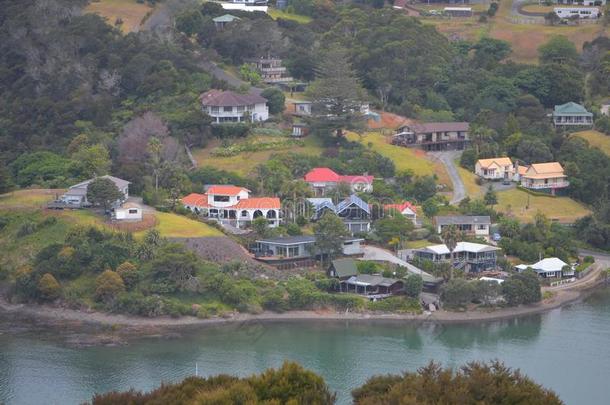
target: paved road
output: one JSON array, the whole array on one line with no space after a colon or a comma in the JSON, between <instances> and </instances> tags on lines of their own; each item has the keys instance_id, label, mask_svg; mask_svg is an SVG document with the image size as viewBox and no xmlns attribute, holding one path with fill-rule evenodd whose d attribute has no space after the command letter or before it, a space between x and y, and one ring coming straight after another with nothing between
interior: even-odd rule
<instances>
[{"instance_id":1,"label":"paved road","mask_svg":"<svg viewBox=\"0 0 610 405\"><path fill-rule=\"evenodd\" d=\"M445 151L443 152L430 152L428 154L438 160L445 165L446 168L453 185L453 195L450 204L457 204L467 196L465 188L454 161L461 156L462 151Z\"/></svg>"},{"instance_id":2,"label":"paved road","mask_svg":"<svg viewBox=\"0 0 610 405\"><path fill-rule=\"evenodd\" d=\"M425 280L432 280L436 279L432 274L427 273L407 262L399 258L389 251L378 247L372 246L364 246L363 248L364 254L363 259L367 260L376 261L383 261L393 263L406 268L410 273L420 275Z\"/></svg>"}]
</instances>

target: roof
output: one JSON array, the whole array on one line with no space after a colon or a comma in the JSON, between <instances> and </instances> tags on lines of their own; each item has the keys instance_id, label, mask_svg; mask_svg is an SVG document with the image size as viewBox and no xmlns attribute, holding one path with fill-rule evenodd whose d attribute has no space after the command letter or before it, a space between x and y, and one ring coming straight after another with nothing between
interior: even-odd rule
<instances>
[{"instance_id":1,"label":"roof","mask_svg":"<svg viewBox=\"0 0 610 405\"><path fill-rule=\"evenodd\" d=\"M491 225L491 220L490 216L434 216L434 221L438 226L445 225L473 224L484 224Z\"/></svg>"},{"instance_id":2,"label":"roof","mask_svg":"<svg viewBox=\"0 0 610 405\"><path fill-rule=\"evenodd\" d=\"M577 103L573 102L569 102L561 105L556 105L554 108L553 115L575 115L592 116L593 114L587 111L585 107Z\"/></svg>"},{"instance_id":3,"label":"roof","mask_svg":"<svg viewBox=\"0 0 610 405\"><path fill-rule=\"evenodd\" d=\"M528 168L527 166L518 166L517 168L517 172L519 175L523 175L527 172Z\"/></svg>"},{"instance_id":4,"label":"roof","mask_svg":"<svg viewBox=\"0 0 610 405\"><path fill-rule=\"evenodd\" d=\"M314 168L307 173L304 178L306 182L339 182L340 176L330 168Z\"/></svg>"},{"instance_id":5,"label":"roof","mask_svg":"<svg viewBox=\"0 0 610 405\"><path fill-rule=\"evenodd\" d=\"M483 168L487 168L491 166L491 165L495 163L499 166L505 166L512 165L512 160L508 157L496 157L498 158L480 159L476 162Z\"/></svg>"},{"instance_id":6,"label":"roof","mask_svg":"<svg viewBox=\"0 0 610 405\"><path fill-rule=\"evenodd\" d=\"M408 126L413 132L418 133L445 132L457 131L461 132L465 132L469 130L469 122L432 122L434 123L413 124Z\"/></svg>"},{"instance_id":7,"label":"roof","mask_svg":"<svg viewBox=\"0 0 610 405\"><path fill-rule=\"evenodd\" d=\"M240 18L236 16L234 16L230 14L226 14L221 16L213 18L212 20L215 22L231 22L235 20L240 20Z\"/></svg>"},{"instance_id":8,"label":"roof","mask_svg":"<svg viewBox=\"0 0 610 405\"><path fill-rule=\"evenodd\" d=\"M182 198L182 204L188 206L207 207L208 205L208 200L207 195L204 194L192 193Z\"/></svg>"},{"instance_id":9,"label":"roof","mask_svg":"<svg viewBox=\"0 0 610 405\"><path fill-rule=\"evenodd\" d=\"M228 90L226 91L213 89L200 95L200 100L203 106L216 106L220 107L227 106L245 106L255 104L267 103L267 99L255 94L240 94Z\"/></svg>"},{"instance_id":10,"label":"roof","mask_svg":"<svg viewBox=\"0 0 610 405\"><path fill-rule=\"evenodd\" d=\"M468 7L445 7L444 10L447 11L472 11L472 8Z\"/></svg>"},{"instance_id":11,"label":"roof","mask_svg":"<svg viewBox=\"0 0 610 405\"><path fill-rule=\"evenodd\" d=\"M414 213L416 213L416 209L414 205L410 202L409 201L405 201L405 202L398 204L388 204L384 205L384 209L389 212L394 211L402 213L405 209L409 209L410 210Z\"/></svg>"},{"instance_id":12,"label":"roof","mask_svg":"<svg viewBox=\"0 0 610 405\"><path fill-rule=\"evenodd\" d=\"M389 287L402 280L387 278L379 275L359 274L360 275L350 277L349 279L345 281L347 284L361 286L378 286Z\"/></svg>"},{"instance_id":13,"label":"roof","mask_svg":"<svg viewBox=\"0 0 610 405\"><path fill-rule=\"evenodd\" d=\"M224 195L235 196L239 194L244 191L249 193L251 191L247 189L242 187L230 185L213 185L208 188L206 194Z\"/></svg>"},{"instance_id":14,"label":"roof","mask_svg":"<svg viewBox=\"0 0 610 405\"><path fill-rule=\"evenodd\" d=\"M524 270L531 267L533 269L538 272L552 272L561 271L564 266L568 266L568 264L558 258L554 257L552 258L547 258L543 259L536 263L531 265L522 264L515 267L520 268L518 269Z\"/></svg>"},{"instance_id":15,"label":"roof","mask_svg":"<svg viewBox=\"0 0 610 405\"><path fill-rule=\"evenodd\" d=\"M469 242L458 242L455 249L454 248L454 253L468 252L471 253L478 253L496 251L500 250L500 248L488 245ZM445 244L438 244L425 247L421 249L416 249L416 251L422 251L437 254L449 254L450 252Z\"/></svg>"},{"instance_id":16,"label":"roof","mask_svg":"<svg viewBox=\"0 0 610 405\"><path fill-rule=\"evenodd\" d=\"M539 163L530 165L527 172L522 177L529 178L535 178L562 177L566 177L564 174L564 170L560 163L556 162L550 162L546 163ZM530 172L530 168L534 172L532 173Z\"/></svg>"},{"instance_id":17,"label":"roof","mask_svg":"<svg viewBox=\"0 0 610 405\"><path fill-rule=\"evenodd\" d=\"M105 176L101 176L90 179L77 184L70 187L70 189L77 188L84 188L89 185L92 181L97 179L100 178L110 179L117 187L117 188L122 189L128 186L131 182L109 175L103 175Z\"/></svg>"},{"instance_id":18,"label":"roof","mask_svg":"<svg viewBox=\"0 0 610 405\"><path fill-rule=\"evenodd\" d=\"M238 209L281 209L281 204L280 199L276 197L262 197L258 198L253 198L243 199L238 202L234 207Z\"/></svg>"},{"instance_id":19,"label":"roof","mask_svg":"<svg viewBox=\"0 0 610 405\"><path fill-rule=\"evenodd\" d=\"M351 205L356 205L367 213L370 213L370 209L369 204L365 202L355 194L352 194L344 200L337 205L336 210L337 214L341 212L347 208Z\"/></svg>"},{"instance_id":20,"label":"roof","mask_svg":"<svg viewBox=\"0 0 610 405\"><path fill-rule=\"evenodd\" d=\"M315 243L316 240L314 236L306 235L300 236L293 236L270 238L266 239L256 240L257 243L261 243L283 245L293 245L304 244Z\"/></svg>"},{"instance_id":21,"label":"roof","mask_svg":"<svg viewBox=\"0 0 610 405\"><path fill-rule=\"evenodd\" d=\"M340 182L353 183L372 183L374 179L374 176L362 175L340 175L335 172L329 168L314 168L307 173L304 178L306 182L325 182L336 183Z\"/></svg>"},{"instance_id":22,"label":"roof","mask_svg":"<svg viewBox=\"0 0 610 405\"><path fill-rule=\"evenodd\" d=\"M353 276L358 274L356 262L352 259L348 258L341 259L337 259L332 261L332 266L335 271L337 277L341 278Z\"/></svg>"},{"instance_id":23,"label":"roof","mask_svg":"<svg viewBox=\"0 0 610 405\"><path fill-rule=\"evenodd\" d=\"M120 208L125 209L141 209L142 207L141 205L134 202L127 202L123 204L122 204Z\"/></svg>"}]
</instances>

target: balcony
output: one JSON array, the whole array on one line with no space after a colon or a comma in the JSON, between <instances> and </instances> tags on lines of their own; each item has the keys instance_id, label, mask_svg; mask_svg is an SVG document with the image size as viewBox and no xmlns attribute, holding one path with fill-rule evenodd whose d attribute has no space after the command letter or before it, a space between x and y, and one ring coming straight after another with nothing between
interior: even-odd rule
<instances>
[{"instance_id":1,"label":"balcony","mask_svg":"<svg viewBox=\"0 0 610 405\"><path fill-rule=\"evenodd\" d=\"M569 181L565 180L564 181L548 182L549 183L539 182L529 182L527 181L521 185L526 188L536 190L548 189L552 189L565 188L569 186Z\"/></svg>"}]
</instances>

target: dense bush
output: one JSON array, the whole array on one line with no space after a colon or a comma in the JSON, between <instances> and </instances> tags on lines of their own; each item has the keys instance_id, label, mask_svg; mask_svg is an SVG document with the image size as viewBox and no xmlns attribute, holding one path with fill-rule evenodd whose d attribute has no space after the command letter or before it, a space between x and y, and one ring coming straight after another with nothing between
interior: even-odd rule
<instances>
[{"instance_id":1,"label":"dense bush","mask_svg":"<svg viewBox=\"0 0 610 405\"><path fill-rule=\"evenodd\" d=\"M530 270L527 270L522 273L513 275L502 284L502 290L507 303L512 306L515 306L523 304L530 304L538 302L542 299L539 277L536 273Z\"/></svg>"},{"instance_id":2,"label":"dense bush","mask_svg":"<svg viewBox=\"0 0 610 405\"><path fill-rule=\"evenodd\" d=\"M457 278L451 280L442 286L441 293L441 297L442 301L445 306L454 308L463 307L472 301L474 292L472 284L464 279Z\"/></svg>"}]
</instances>

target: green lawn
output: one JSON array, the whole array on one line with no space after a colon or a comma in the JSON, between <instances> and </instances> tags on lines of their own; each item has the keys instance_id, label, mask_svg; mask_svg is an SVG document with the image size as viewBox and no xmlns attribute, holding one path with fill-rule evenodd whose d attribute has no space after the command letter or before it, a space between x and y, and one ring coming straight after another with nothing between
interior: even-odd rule
<instances>
[{"instance_id":1,"label":"green lawn","mask_svg":"<svg viewBox=\"0 0 610 405\"><path fill-rule=\"evenodd\" d=\"M518 219L524 222L532 222L536 214L540 212L544 214L550 219L565 223L572 223L577 219L589 214L590 210L583 205L567 197L535 196L518 189L510 189L512 190L501 191L497 193L499 204L493 207L500 212L509 213ZM525 208L528 206L528 194L529 196L529 208Z\"/></svg>"},{"instance_id":2,"label":"green lawn","mask_svg":"<svg viewBox=\"0 0 610 405\"><path fill-rule=\"evenodd\" d=\"M610 157L610 137L600 132L593 130L587 130L589 131L584 131L573 133L572 136L576 136L587 140L590 146L599 148L603 152Z\"/></svg>"},{"instance_id":3,"label":"green lawn","mask_svg":"<svg viewBox=\"0 0 610 405\"><path fill-rule=\"evenodd\" d=\"M85 12L95 13L107 19L109 25L114 25L118 18L122 20L121 30L125 33L139 30L140 25L149 12L154 9L145 2L138 2L135 0L100 0L98 1L91 1L85 9Z\"/></svg>"},{"instance_id":4,"label":"green lawn","mask_svg":"<svg viewBox=\"0 0 610 405\"><path fill-rule=\"evenodd\" d=\"M22 209L41 208L48 202L54 200L57 196L62 194L65 191L61 189L29 189L27 190L19 190L6 194L0 195L0 209Z\"/></svg>"},{"instance_id":5,"label":"green lawn","mask_svg":"<svg viewBox=\"0 0 610 405\"><path fill-rule=\"evenodd\" d=\"M186 238L223 236L222 232L206 224L177 214L170 213L156 212L156 217L158 222L156 228L160 233L162 237L169 237ZM146 231L136 233L136 237L144 233Z\"/></svg>"},{"instance_id":6,"label":"green lawn","mask_svg":"<svg viewBox=\"0 0 610 405\"><path fill-rule=\"evenodd\" d=\"M270 7L268 10L268 15L275 19L281 18L282 19L295 21L301 24L306 24L311 22L311 17L306 16L297 14L290 13Z\"/></svg>"},{"instance_id":7,"label":"green lawn","mask_svg":"<svg viewBox=\"0 0 610 405\"><path fill-rule=\"evenodd\" d=\"M459 174L463 182L468 196L472 199L480 199L484 194L484 189L476 183L477 175L469 170L464 168L459 165L459 160L455 162Z\"/></svg>"},{"instance_id":8,"label":"green lawn","mask_svg":"<svg viewBox=\"0 0 610 405\"><path fill-rule=\"evenodd\" d=\"M219 145L219 142L211 142L205 149L197 149L193 151L193 155L199 166L211 166L220 169L233 172L243 176L250 174L258 165L268 160L272 154L293 152L295 153L313 155L320 155L324 149L319 139L313 135L303 138L304 146L294 145L286 149L278 150L269 150L254 152L244 152L235 156L227 157L219 157L211 155L212 150ZM262 136L257 136L253 139L262 141L274 137ZM247 140L236 140L237 143L244 142ZM249 141L254 138L248 137Z\"/></svg>"}]
</instances>

